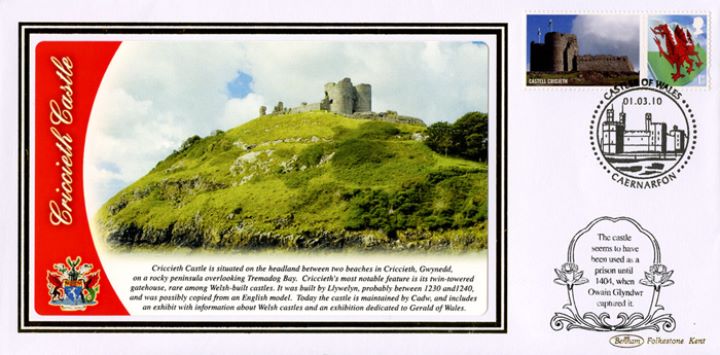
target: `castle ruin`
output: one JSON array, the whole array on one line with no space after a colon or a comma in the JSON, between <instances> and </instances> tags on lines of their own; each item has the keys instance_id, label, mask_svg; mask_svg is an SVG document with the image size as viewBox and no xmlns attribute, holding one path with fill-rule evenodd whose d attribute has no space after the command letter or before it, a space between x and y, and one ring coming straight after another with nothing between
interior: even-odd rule
<instances>
[{"instance_id":1,"label":"castle ruin","mask_svg":"<svg viewBox=\"0 0 720 355\"><path fill-rule=\"evenodd\" d=\"M323 110L346 115L351 115L358 113L372 112L371 85L363 83L354 86L350 78L344 78L336 83L332 82L326 83L324 87L324 97L321 102L309 104L305 103L300 106L290 109L290 113L298 113L319 110Z\"/></svg>"},{"instance_id":2,"label":"castle ruin","mask_svg":"<svg viewBox=\"0 0 720 355\"><path fill-rule=\"evenodd\" d=\"M324 100L328 103L330 112L345 114L352 114L356 112L371 112L371 86L368 84L360 84L353 86L350 78L345 78L335 83L329 83L325 84L325 96Z\"/></svg>"},{"instance_id":3,"label":"castle ruin","mask_svg":"<svg viewBox=\"0 0 720 355\"><path fill-rule=\"evenodd\" d=\"M587 71L612 72L634 72L634 67L627 56L597 55L579 55L579 47L576 35L572 34L556 32L549 32L545 34L544 43L531 42L530 51L530 71L543 72L564 72Z\"/></svg>"},{"instance_id":4,"label":"castle ruin","mask_svg":"<svg viewBox=\"0 0 720 355\"><path fill-rule=\"evenodd\" d=\"M396 111L376 112L372 112L372 96L371 85L363 83L354 86L350 78L344 78L336 83L330 82L324 85L324 94L323 98L320 102L312 103L303 102L300 106L290 108L284 107L282 100L273 108L272 115L285 114L292 114L303 113L313 111L327 111L352 118L373 120L426 126L421 119L411 116L399 115ZM259 110L260 117L267 115L267 107L261 106Z\"/></svg>"}]
</instances>

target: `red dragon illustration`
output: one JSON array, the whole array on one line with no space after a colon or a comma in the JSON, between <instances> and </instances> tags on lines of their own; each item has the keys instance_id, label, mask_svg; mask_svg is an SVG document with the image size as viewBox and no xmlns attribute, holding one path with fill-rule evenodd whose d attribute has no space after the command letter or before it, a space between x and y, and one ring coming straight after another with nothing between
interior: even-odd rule
<instances>
[{"instance_id":1,"label":"red dragon illustration","mask_svg":"<svg viewBox=\"0 0 720 355\"><path fill-rule=\"evenodd\" d=\"M654 40L659 50L659 55L663 57L672 65L676 68L676 73L672 75L672 79L676 81L680 78L686 76L680 72L686 62L688 64L686 70L688 74L692 73L694 63L698 69L704 64L699 57L698 53L695 48L695 44L689 31L679 25L675 25L674 30L671 32L668 24L662 24L650 29L655 35ZM661 43L661 39L665 40L666 53ZM695 62L690 58L692 55L696 58Z\"/></svg>"},{"instance_id":2,"label":"red dragon illustration","mask_svg":"<svg viewBox=\"0 0 720 355\"><path fill-rule=\"evenodd\" d=\"M50 290L51 300L62 299L64 296L63 294L64 292L63 288L62 275L48 271L47 272L46 278L48 282L48 287Z\"/></svg>"}]
</instances>

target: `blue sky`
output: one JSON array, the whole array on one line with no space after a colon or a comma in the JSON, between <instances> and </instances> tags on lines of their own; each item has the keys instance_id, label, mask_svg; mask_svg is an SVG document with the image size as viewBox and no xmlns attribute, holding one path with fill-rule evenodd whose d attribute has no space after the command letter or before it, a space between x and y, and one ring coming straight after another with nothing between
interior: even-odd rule
<instances>
[{"instance_id":1,"label":"blue sky","mask_svg":"<svg viewBox=\"0 0 720 355\"><path fill-rule=\"evenodd\" d=\"M243 98L252 92L252 76L242 71L238 71L237 75L234 79L227 83L226 87L227 91L229 97L234 98Z\"/></svg>"},{"instance_id":2,"label":"blue sky","mask_svg":"<svg viewBox=\"0 0 720 355\"><path fill-rule=\"evenodd\" d=\"M675 25L678 24L690 31L696 44L700 44L705 49L707 45L707 15L674 15L672 16L650 16L648 20L648 27L654 27L660 24L669 24L671 30L674 30ZM649 51L658 51L653 40L654 36L649 29L647 30Z\"/></svg>"},{"instance_id":3,"label":"blue sky","mask_svg":"<svg viewBox=\"0 0 720 355\"><path fill-rule=\"evenodd\" d=\"M623 55L628 56L637 71L639 64L639 16L635 15L528 15L526 33L526 64L529 71L530 42L538 40L537 32L539 27L542 33L542 41L544 41L544 36L549 30L548 22L552 18L554 32L571 33L577 35L580 54L594 54Z\"/></svg>"},{"instance_id":4,"label":"blue sky","mask_svg":"<svg viewBox=\"0 0 720 355\"><path fill-rule=\"evenodd\" d=\"M572 31L572 26L573 22L577 16L575 15L527 15L527 45L528 51L531 41L537 41L538 27L542 33L541 41L544 41L544 36L549 30L549 20L552 20L552 28L554 32L571 33Z\"/></svg>"}]
</instances>

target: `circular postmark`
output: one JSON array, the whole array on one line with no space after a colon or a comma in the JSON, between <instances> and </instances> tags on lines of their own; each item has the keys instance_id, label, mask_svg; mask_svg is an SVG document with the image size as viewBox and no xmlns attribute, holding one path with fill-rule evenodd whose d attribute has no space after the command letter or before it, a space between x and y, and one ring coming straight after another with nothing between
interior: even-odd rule
<instances>
[{"instance_id":1,"label":"circular postmark","mask_svg":"<svg viewBox=\"0 0 720 355\"><path fill-rule=\"evenodd\" d=\"M593 153L600 166L611 176L612 180L622 185L632 188L646 189L659 187L676 179L691 159L697 140L697 125L693 111L677 89L663 82L650 79L643 79L640 86L630 87L615 86L604 93L603 98L594 108L590 127L590 137Z\"/></svg>"}]
</instances>

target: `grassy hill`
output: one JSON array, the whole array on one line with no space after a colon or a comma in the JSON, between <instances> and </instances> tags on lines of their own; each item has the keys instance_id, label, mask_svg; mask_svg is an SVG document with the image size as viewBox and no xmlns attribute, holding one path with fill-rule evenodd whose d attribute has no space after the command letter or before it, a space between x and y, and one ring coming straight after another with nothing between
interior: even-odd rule
<instances>
[{"instance_id":1,"label":"grassy hill","mask_svg":"<svg viewBox=\"0 0 720 355\"><path fill-rule=\"evenodd\" d=\"M225 132L217 132L205 138L192 137L145 176L123 190L105 203L95 217L96 226L109 245L117 247L175 247L237 249L273 248L278 249L334 248L371 249L479 250L486 248L487 190L487 164L442 156L432 151L417 137L425 130L424 126L349 118L331 113L319 112L263 116Z\"/></svg>"}]
</instances>

